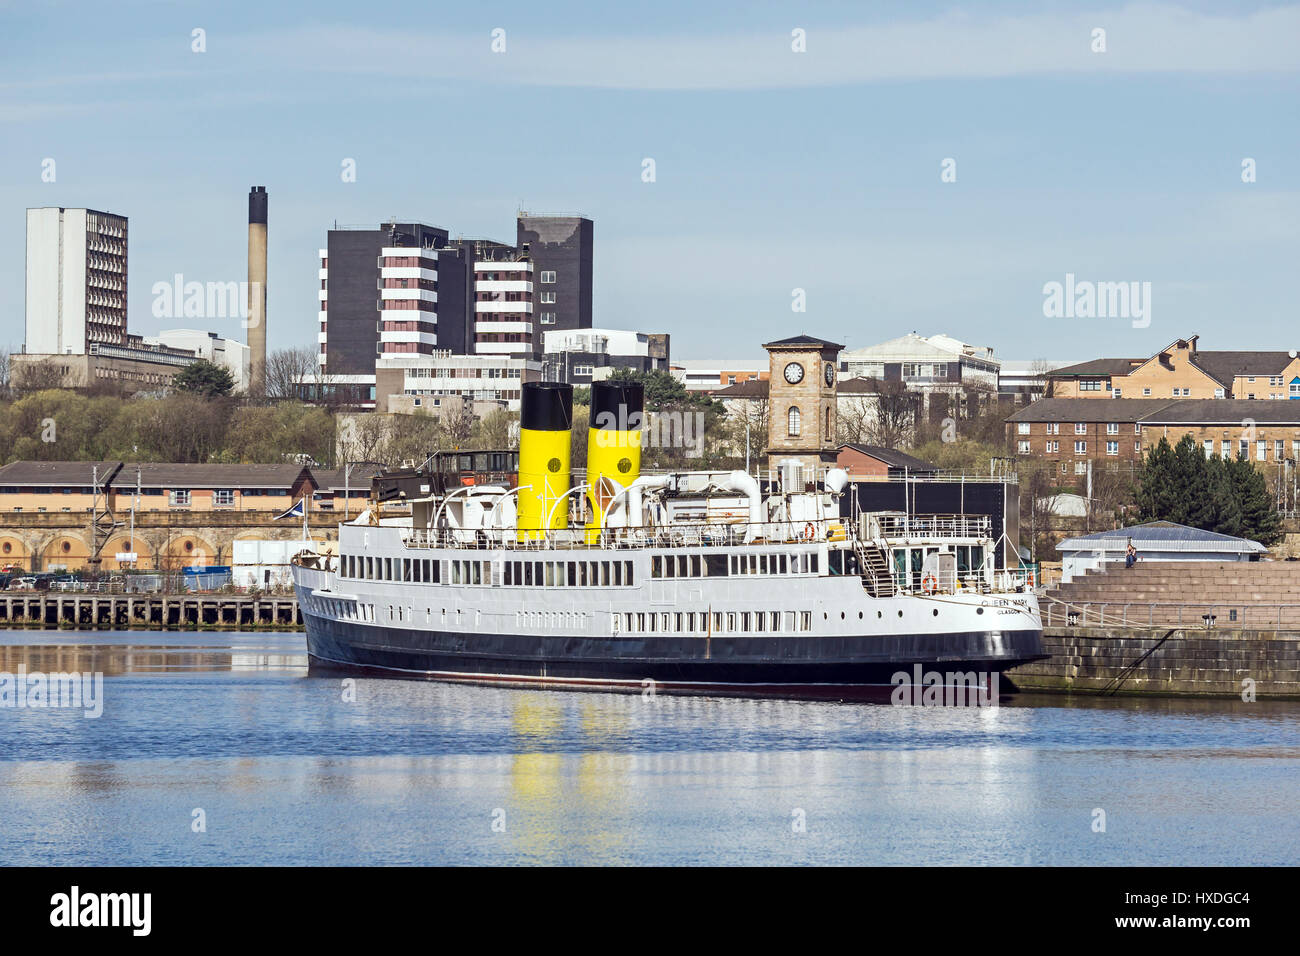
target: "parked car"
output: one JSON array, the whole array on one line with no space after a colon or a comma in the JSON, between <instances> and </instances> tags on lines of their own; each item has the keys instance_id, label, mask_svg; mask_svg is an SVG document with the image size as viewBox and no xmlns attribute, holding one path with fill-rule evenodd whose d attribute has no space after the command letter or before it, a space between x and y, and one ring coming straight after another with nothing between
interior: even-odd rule
<instances>
[{"instance_id":1,"label":"parked car","mask_svg":"<svg viewBox=\"0 0 1300 956\"><path fill-rule=\"evenodd\" d=\"M22 576L13 578L8 585L8 590L37 590L37 579L32 576Z\"/></svg>"}]
</instances>

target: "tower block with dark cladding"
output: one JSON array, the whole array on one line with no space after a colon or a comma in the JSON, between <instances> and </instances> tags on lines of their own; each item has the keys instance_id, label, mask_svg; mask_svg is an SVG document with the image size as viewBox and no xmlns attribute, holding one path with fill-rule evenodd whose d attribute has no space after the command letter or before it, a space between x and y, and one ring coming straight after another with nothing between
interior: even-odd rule
<instances>
[{"instance_id":1,"label":"tower block with dark cladding","mask_svg":"<svg viewBox=\"0 0 1300 956\"><path fill-rule=\"evenodd\" d=\"M263 394L265 385L266 349L266 300L268 198L265 186L255 186L249 192L248 239L248 306L247 325L250 354L250 372L249 393L254 396Z\"/></svg>"},{"instance_id":2,"label":"tower block with dark cladding","mask_svg":"<svg viewBox=\"0 0 1300 956\"><path fill-rule=\"evenodd\" d=\"M640 383L616 384L608 382L594 382L591 387L590 423L588 436L587 473L588 495L591 505L587 536L588 543L596 543L604 526L605 511L639 476L642 434L641 428L644 411L644 389ZM622 503L626 509L628 502L624 499Z\"/></svg>"},{"instance_id":3,"label":"tower block with dark cladding","mask_svg":"<svg viewBox=\"0 0 1300 956\"><path fill-rule=\"evenodd\" d=\"M570 384L550 382L525 382L522 386L520 431L517 528L520 540L545 538L545 530L567 528L567 503L558 503L569 492L573 390Z\"/></svg>"}]
</instances>

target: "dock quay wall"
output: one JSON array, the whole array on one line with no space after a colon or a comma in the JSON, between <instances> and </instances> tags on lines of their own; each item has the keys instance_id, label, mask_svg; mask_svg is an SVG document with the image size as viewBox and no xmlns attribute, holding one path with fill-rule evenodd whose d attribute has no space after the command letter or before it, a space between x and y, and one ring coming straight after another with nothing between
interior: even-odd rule
<instances>
[{"instance_id":1,"label":"dock quay wall","mask_svg":"<svg viewBox=\"0 0 1300 956\"><path fill-rule=\"evenodd\" d=\"M130 630L173 629L256 630L260 629L301 630L302 622L296 597L292 595L194 594L79 594L46 592L32 593L0 594L0 628L46 628L99 630L120 629Z\"/></svg>"},{"instance_id":2,"label":"dock quay wall","mask_svg":"<svg viewBox=\"0 0 1300 956\"><path fill-rule=\"evenodd\" d=\"M1045 627L1042 646L1050 658L1013 669L1006 674L1021 691L1078 693L1082 694L1232 697L1240 699L1249 687L1257 698L1300 698L1300 627L1265 628L1181 627L1172 624L1156 628L1100 627Z\"/></svg>"}]
</instances>

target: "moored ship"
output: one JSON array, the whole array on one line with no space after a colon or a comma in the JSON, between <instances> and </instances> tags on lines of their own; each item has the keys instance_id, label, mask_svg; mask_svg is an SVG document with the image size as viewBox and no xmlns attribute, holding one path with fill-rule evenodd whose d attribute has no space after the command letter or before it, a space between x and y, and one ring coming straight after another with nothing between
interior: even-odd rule
<instances>
[{"instance_id":1,"label":"moored ship","mask_svg":"<svg viewBox=\"0 0 1300 956\"><path fill-rule=\"evenodd\" d=\"M295 560L293 572L313 668L383 676L557 688L845 699L888 698L897 674L916 670L978 674L981 681L1040 655L1041 624L1036 599L1020 575L994 569L996 542L987 516L855 513L843 507L848 475L833 467L810 483L795 464L761 480L744 471L640 474L640 387L594 384L585 481L570 481L571 388L553 383L525 384L518 465L502 460L492 476L447 466L452 456L433 456L424 467L375 476L368 510L340 526L337 555L306 551Z\"/></svg>"}]
</instances>

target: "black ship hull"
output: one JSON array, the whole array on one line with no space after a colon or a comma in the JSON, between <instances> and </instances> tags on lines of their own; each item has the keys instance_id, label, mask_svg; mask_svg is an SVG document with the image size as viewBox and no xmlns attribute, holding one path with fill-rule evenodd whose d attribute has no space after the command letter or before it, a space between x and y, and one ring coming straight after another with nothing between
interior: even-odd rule
<instances>
[{"instance_id":1,"label":"black ship hull","mask_svg":"<svg viewBox=\"0 0 1300 956\"><path fill-rule=\"evenodd\" d=\"M966 675L974 673L988 690L992 675L1043 657L1040 630L1023 630L894 635L725 637L650 635L592 638L569 635L520 635L419 630L336 621L307 614L305 620L311 674L345 674L419 680L457 681L493 685L635 693L655 692L750 697L849 700L890 700L900 671L910 678L917 672ZM1008 682L1000 682L1001 690L1013 689Z\"/></svg>"}]
</instances>

